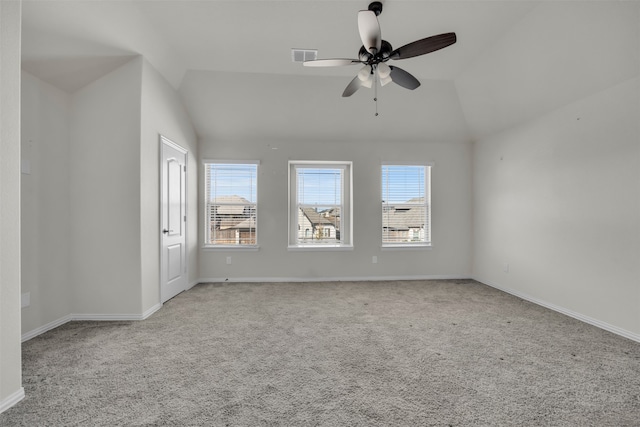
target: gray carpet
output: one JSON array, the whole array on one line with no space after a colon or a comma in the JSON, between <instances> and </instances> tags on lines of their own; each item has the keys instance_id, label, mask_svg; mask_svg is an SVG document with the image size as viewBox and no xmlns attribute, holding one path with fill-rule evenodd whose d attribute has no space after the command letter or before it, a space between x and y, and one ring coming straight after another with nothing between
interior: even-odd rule
<instances>
[{"instance_id":1,"label":"gray carpet","mask_svg":"<svg viewBox=\"0 0 640 427\"><path fill-rule=\"evenodd\" d=\"M349 282L327 283L201 284L173 299L149 319L139 322L72 322L26 342L23 347L25 400L0 415L1 426L101 426L134 425L242 426L419 426L640 426L640 344L526 302L473 281L404 281L400 282Z\"/></svg>"}]
</instances>

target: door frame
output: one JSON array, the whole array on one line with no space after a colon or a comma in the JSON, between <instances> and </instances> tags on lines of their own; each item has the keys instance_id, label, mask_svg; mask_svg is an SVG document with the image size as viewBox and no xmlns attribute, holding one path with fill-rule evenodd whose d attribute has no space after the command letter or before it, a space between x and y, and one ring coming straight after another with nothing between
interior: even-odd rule
<instances>
[{"instance_id":1,"label":"door frame","mask_svg":"<svg viewBox=\"0 0 640 427\"><path fill-rule=\"evenodd\" d=\"M185 288L183 291L188 289L189 283L189 256L188 249L189 235L188 231L189 219L188 186L188 150L159 133L159 156L158 160L159 168L159 224L158 231L160 240L159 243L159 294L160 304L164 304L163 295L163 272L166 267L164 264L163 243L163 235L162 231L166 213L163 208L164 194L163 190L164 176L164 170L163 147L165 145L169 146L185 155L185 166L186 170L184 175L185 185L185 219L184 223L185 243L185 271L186 277Z\"/></svg>"}]
</instances>

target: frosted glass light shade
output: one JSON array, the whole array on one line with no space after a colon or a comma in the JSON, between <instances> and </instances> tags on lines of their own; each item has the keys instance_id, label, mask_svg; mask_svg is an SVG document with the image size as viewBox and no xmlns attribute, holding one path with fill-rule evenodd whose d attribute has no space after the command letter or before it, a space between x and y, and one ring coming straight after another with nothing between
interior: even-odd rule
<instances>
[{"instance_id":1,"label":"frosted glass light shade","mask_svg":"<svg viewBox=\"0 0 640 427\"><path fill-rule=\"evenodd\" d=\"M390 67L385 63L382 62L377 65L377 69L379 77L383 79L389 76L391 71Z\"/></svg>"},{"instance_id":2,"label":"frosted glass light shade","mask_svg":"<svg viewBox=\"0 0 640 427\"><path fill-rule=\"evenodd\" d=\"M366 80L371 80L371 68L369 65L365 65L359 72L358 74L358 78L363 82L368 81Z\"/></svg>"}]
</instances>

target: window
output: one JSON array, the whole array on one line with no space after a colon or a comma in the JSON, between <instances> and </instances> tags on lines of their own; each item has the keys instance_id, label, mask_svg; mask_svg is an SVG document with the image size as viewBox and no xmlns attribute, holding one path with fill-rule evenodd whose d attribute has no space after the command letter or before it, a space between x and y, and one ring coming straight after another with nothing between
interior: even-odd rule
<instances>
[{"instance_id":1,"label":"window","mask_svg":"<svg viewBox=\"0 0 640 427\"><path fill-rule=\"evenodd\" d=\"M249 247L257 245L257 162L225 162L205 161L204 165L205 175L205 247Z\"/></svg>"},{"instance_id":2,"label":"window","mask_svg":"<svg viewBox=\"0 0 640 427\"><path fill-rule=\"evenodd\" d=\"M383 164L382 171L382 245L387 247L400 246L430 246L431 242L430 229L430 165L409 165Z\"/></svg>"},{"instance_id":3,"label":"window","mask_svg":"<svg viewBox=\"0 0 640 427\"><path fill-rule=\"evenodd\" d=\"M289 248L352 248L351 221L351 162L315 162L289 161Z\"/></svg>"}]
</instances>

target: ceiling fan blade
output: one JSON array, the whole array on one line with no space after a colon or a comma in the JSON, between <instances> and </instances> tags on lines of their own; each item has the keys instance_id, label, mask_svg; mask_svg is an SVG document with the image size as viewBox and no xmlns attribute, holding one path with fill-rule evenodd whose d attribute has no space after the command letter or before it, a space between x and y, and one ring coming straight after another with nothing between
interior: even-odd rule
<instances>
[{"instance_id":1,"label":"ceiling fan blade","mask_svg":"<svg viewBox=\"0 0 640 427\"><path fill-rule=\"evenodd\" d=\"M405 59L430 53L446 47L456 43L457 38L455 33L446 33L429 37L407 44L393 51L390 56L391 59Z\"/></svg>"},{"instance_id":2,"label":"ceiling fan blade","mask_svg":"<svg viewBox=\"0 0 640 427\"><path fill-rule=\"evenodd\" d=\"M344 91L342 95L342 97L348 97L352 95L354 93L362 86L362 82L358 76L356 74L356 76L347 86Z\"/></svg>"},{"instance_id":3,"label":"ceiling fan blade","mask_svg":"<svg viewBox=\"0 0 640 427\"><path fill-rule=\"evenodd\" d=\"M311 67L327 67L346 66L361 63L361 61L356 59L347 59L338 58L334 59L324 59L305 61L303 63L304 66Z\"/></svg>"},{"instance_id":4,"label":"ceiling fan blade","mask_svg":"<svg viewBox=\"0 0 640 427\"><path fill-rule=\"evenodd\" d=\"M413 90L420 86L420 83L414 76L402 69L394 66L390 66L391 71L389 76L393 82L409 90Z\"/></svg>"},{"instance_id":5,"label":"ceiling fan blade","mask_svg":"<svg viewBox=\"0 0 640 427\"><path fill-rule=\"evenodd\" d=\"M382 40L380 26L375 12L370 10L363 10L358 12L358 27L360 36L364 47L369 53L374 54L380 51Z\"/></svg>"}]
</instances>

